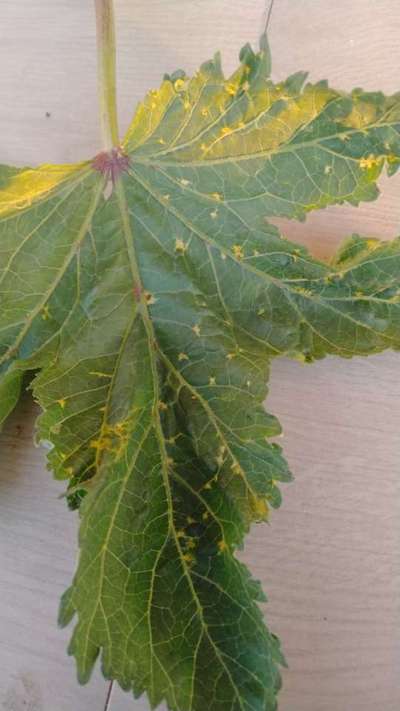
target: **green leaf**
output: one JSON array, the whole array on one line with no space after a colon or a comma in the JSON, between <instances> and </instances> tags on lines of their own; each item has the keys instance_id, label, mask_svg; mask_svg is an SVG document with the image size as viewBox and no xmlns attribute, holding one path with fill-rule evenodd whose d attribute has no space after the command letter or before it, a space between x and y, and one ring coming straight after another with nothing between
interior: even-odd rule
<instances>
[{"instance_id":1,"label":"green leaf","mask_svg":"<svg viewBox=\"0 0 400 711\"><path fill-rule=\"evenodd\" d=\"M329 265L315 260L305 249L284 239L267 218L279 215L303 220L307 212L331 204L375 199L376 182L385 162L391 175L400 162L400 98L356 90L350 96L330 89L325 82L304 86L305 74L298 74L277 85L269 79L269 56L265 44L257 55L246 45L238 71L226 81L218 57L204 65L191 80L181 71L170 77L140 105L121 149L76 166L43 166L35 170L0 168L0 420L5 417L17 401L23 371L34 370L33 392L43 408L37 437L50 443L49 463L58 478L67 478L69 494L87 493L81 506L80 561L71 589L64 595L60 618L63 624L78 616L71 644L81 682L87 681L99 653L105 675L138 695L145 691L154 705L165 699L173 711L274 711L280 683L279 667L284 663L277 639L265 628L258 603L263 600L261 589L234 556L252 522L267 519L269 507L281 504L278 484L292 478L279 446L268 441L280 432L279 422L264 410L270 359L284 354L309 362L329 354L347 357L400 348L400 238L387 242L352 236Z\"/></svg>"}]
</instances>

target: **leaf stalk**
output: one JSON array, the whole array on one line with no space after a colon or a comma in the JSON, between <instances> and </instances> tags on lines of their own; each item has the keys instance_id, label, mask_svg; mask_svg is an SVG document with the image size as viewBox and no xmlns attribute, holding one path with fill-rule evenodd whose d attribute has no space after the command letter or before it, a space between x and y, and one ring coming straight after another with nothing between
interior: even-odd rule
<instances>
[{"instance_id":1,"label":"leaf stalk","mask_svg":"<svg viewBox=\"0 0 400 711\"><path fill-rule=\"evenodd\" d=\"M108 151L119 145L119 135L117 105L116 76L116 52L114 6L113 0L94 0L96 13L98 65L98 84L100 117L102 138L104 150Z\"/></svg>"}]
</instances>

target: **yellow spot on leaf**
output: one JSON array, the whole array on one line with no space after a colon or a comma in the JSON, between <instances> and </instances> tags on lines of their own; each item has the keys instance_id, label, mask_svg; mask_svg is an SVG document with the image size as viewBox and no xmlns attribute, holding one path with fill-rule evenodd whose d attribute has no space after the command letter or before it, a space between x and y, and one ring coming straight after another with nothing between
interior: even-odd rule
<instances>
[{"instance_id":1,"label":"yellow spot on leaf","mask_svg":"<svg viewBox=\"0 0 400 711\"><path fill-rule=\"evenodd\" d=\"M227 545L226 541L222 539L218 543L218 548L220 552L224 552L228 550L229 550L229 546Z\"/></svg>"},{"instance_id":2,"label":"yellow spot on leaf","mask_svg":"<svg viewBox=\"0 0 400 711\"><path fill-rule=\"evenodd\" d=\"M209 385L212 386L216 385L216 378L214 377L210 377L209 380Z\"/></svg>"},{"instance_id":3,"label":"yellow spot on leaf","mask_svg":"<svg viewBox=\"0 0 400 711\"><path fill-rule=\"evenodd\" d=\"M222 136L226 136L232 133L233 129L230 127L226 126L221 129L221 134Z\"/></svg>"},{"instance_id":4,"label":"yellow spot on leaf","mask_svg":"<svg viewBox=\"0 0 400 711\"><path fill-rule=\"evenodd\" d=\"M371 153L369 157L360 159L359 164L362 169L369 169L377 165L379 165L382 159L380 158L376 158Z\"/></svg>"},{"instance_id":5,"label":"yellow spot on leaf","mask_svg":"<svg viewBox=\"0 0 400 711\"><path fill-rule=\"evenodd\" d=\"M221 201L222 199L222 197L220 193L216 192L212 193L210 195L211 198L217 201Z\"/></svg>"},{"instance_id":6,"label":"yellow spot on leaf","mask_svg":"<svg viewBox=\"0 0 400 711\"><path fill-rule=\"evenodd\" d=\"M42 318L43 320L47 320L50 316L50 310L48 305L45 305L43 309L42 310Z\"/></svg>"},{"instance_id":7,"label":"yellow spot on leaf","mask_svg":"<svg viewBox=\"0 0 400 711\"><path fill-rule=\"evenodd\" d=\"M186 553L182 555L182 559L189 564L194 562L194 560L195 560L193 555L189 553Z\"/></svg>"},{"instance_id":8,"label":"yellow spot on leaf","mask_svg":"<svg viewBox=\"0 0 400 711\"><path fill-rule=\"evenodd\" d=\"M225 88L228 94L232 96L234 96L237 92L237 87L236 85L232 83L228 83Z\"/></svg>"},{"instance_id":9,"label":"yellow spot on leaf","mask_svg":"<svg viewBox=\"0 0 400 711\"><path fill-rule=\"evenodd\" d=\"M176 239L175 244L175 251L180 253L183 254L187 251L188 247L187 243L186 243L181 239Z\"/></svg>"},{"instance_id":10,"label":"yellow spot on leaf","mask_svg":"<svg viewBox=\"0 0 400 711\"><path fill-rule=\"evenodd\" d=\"M64 409L66 405L66 400L62 398L57 401L61 408Z\"/></svg>"},{"instance_id":11,"label":"yellow spot on leaf","mask_svg":"<svg viewBox=\"0 0 400 711\"><path fill-rule=\"evenodd\" d=\"M158 406L160 411L164 411L168 410L168 406L165 402L161 401L159 401Z\"/></svg>"},{"instance_id":12,"label":"yellow spot on leaf","mask_svg":"<svg viewBox=\"0 0 400 711\"><path fill-rule=\"evenodd\" d=\"M257 516L261 518L265 518L267 516L269 509L268 505L266 501L262 499L254 498L253 503L253 508Z\"/></svg>"},{"instance_id":13,"label":"yellow spot on leaf","mask_svg":"<svg viewBox=\"0 0 400 711\"><path fill-rule=\"evenodd\" d=\"M178 361L188 361L189 359L188 355L186 353L181 352L178 356Z\"/></svg>"},{"instance_id":14,"label":"yellow spot on leaf","mask_svg":"<svg viewBox=\"0 0 400 711\"><path fill-rule=\"evenodd\" d=\"M154 304L156 301L155 297L154 296L151 292L146 291L145 293L144 291L144 297L147 304L150 305Z\"/></svg>"},{"instance_id":15,"label":"yellow spot on leaf","mask_svg":"<svg viewBox=\"0 0 400 711\"><path fill-rule=\"evenodd\" d=\"M185 86L185 82L181 77L174 82L174 87L177 92L179 92L183 90Z\"/></svg>"},{"instance_id":16,"label":"yellow spot on leaf","mask_svg":"<svg viewBox=\"0 0 400 711\"><path fill-rule=\"evenodd\" d=\"M196 334L195 335L199 337L201 334L201 330L199 325L197 323L196 325L192 327L192 331Z\"/></svg>"},{"instance_id":17,"label":"yellow spot on leaf","mask_svg":"<svg viewBox=\"0 0 400 711\"><path fill-rule=\"evenodd\" d=\"M110 451L113 449L113 445L112 440L110 437L101 437L101 438L93 440L90 443L90 447L99 451Z\"/></svg>"},{"instance_id":18,"label":"yellow spot on leaf","mask_svg":"<svg viewBox=\"0 0 400 711\"><path fill-rule=\"evenodd\" d=\"M244 258L244 253L242 247L239 245L234 245L233 248L233 253L235 257L235 258L239 259L239 260Z\"/></svg>"}]
</instances>

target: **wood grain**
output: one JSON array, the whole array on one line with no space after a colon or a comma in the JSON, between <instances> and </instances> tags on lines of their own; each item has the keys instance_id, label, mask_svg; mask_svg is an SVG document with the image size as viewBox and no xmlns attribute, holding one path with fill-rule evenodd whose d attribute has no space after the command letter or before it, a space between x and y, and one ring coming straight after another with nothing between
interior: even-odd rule
<instances>
[{"instance_id":1,"label":"wood grain","mask_svg":"<svg viewBox=\"0 0 400 711\"><path fill-rule=\"evenodd\" d=\"M269 593L268 622L283 639L290 667L285 676L280 711L397 711L400 707L400 365L395 353L347 362L330 359L307 368L284 360L274 363L268 408L280 417L285 429L284 446L297 481L285 489L284 507L273 516L272 525L255 528L244 556ZM6 711L103 711L107 688L99 673L86 689L76 685L72 661L64 654L68 633L58 631L55 622L59 596L72 577L76 546L76 521L57 497L61 490L45 469L44 452L30 445L36 409L26 397L0 437L0 707ZM94 21L92 0L0 0L0 161L18 164L75 160L96 153L100 146L97 116ZM269 28L275 78L309 67L312 79L329 77L332 84L347 89L357 85L393 91L399 88L400 44L400 6L396 0L336 0L275 0ZM218 48L223 48L224 65L231 70L243 41L256 41L265 20L266 6L262 0L117 0L121 128L126 128L135 105L149 87L158 84L162 73L182 66L190 72ZM384 180L381 200L358 208L331 208L312 215L305 224L284 223L286 234L307 244L317 255L329 255L342 237L353 231L389 238L398 232L400 213L400 179ZM110 711L148 710L147 700L136 701L114 688Z\"/></svg>"}]
</instances>

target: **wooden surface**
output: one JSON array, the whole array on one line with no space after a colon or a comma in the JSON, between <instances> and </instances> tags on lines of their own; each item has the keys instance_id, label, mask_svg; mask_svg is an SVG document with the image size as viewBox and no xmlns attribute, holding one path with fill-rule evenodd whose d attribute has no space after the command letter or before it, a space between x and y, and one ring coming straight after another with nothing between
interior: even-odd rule
<instances>
[{"instance_id":1,"label":"wooden surface","mask_svg":"<svg viewBox=\"0 0 400 711\"><path fill-rule=\"evenodd\" d=\"M400 357L390 353L374 358L347 362L328 359L309 368L283 360L274 364L268 408L280 417L286 434L283 443L297 482L285 488L283 508L273 516L272 525L254 529L244 556L269 593L267 616L272 628L282 637L289 664L280 711L399 711L400 698ZM27 395L0 437L0 710L5 711L103 711L108 687L98 673L87 688L76 685L73 662L64 654L69 630L61 632L55 627L58 598L71 579L76 557L76 520L58 497L62 490L46 471L44 451L31 445L36 411ZM0 0L0 162L19 164L73 160L95 154L99 147L96 101L95 43L92 0ZM393 91L400 88L400 6L397 0L318 0L275 0L269 30L276 79L301 68L309 68L313 79L329 77L331 83L346 89L356 85ZM254 0L117 0L121 128L126 128L135 104L150 86L158 84L162 73L181 66L190 71L221 47L227 70L234 68L238 48L247 40L256 41L266 17L264 2ZM384 193L379 201L359 208L334 208L313 214L305 224L285 223L286 234L306 243L317 255L329 255L342 237L352 231L391 238L398 232L400 219L400 178L383 181ZM114 689L109 711L148 711L148 705Z\"/></svg>"}]
</instances>

